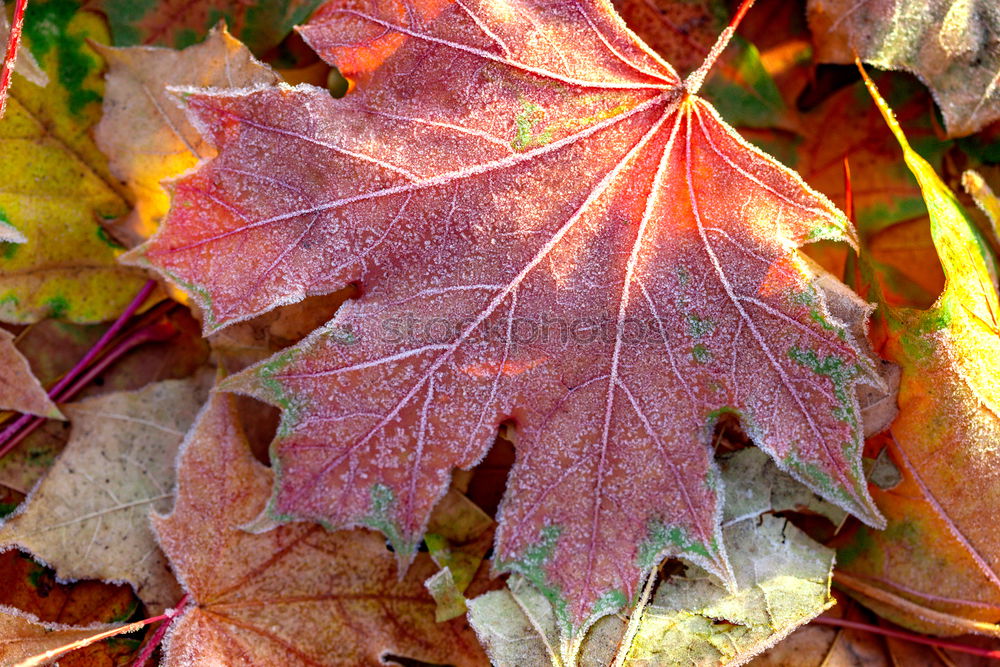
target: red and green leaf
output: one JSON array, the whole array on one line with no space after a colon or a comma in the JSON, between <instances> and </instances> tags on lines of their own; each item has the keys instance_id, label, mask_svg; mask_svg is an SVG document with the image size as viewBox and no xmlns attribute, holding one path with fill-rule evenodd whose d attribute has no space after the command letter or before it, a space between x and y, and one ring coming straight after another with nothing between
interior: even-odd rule
<instances>
[{"instance_id":1,"label":"red and green leaf","mask_svg":"<svg viewBox=\"0 0 1000 667\"><path fill-rule=\"evenodd\" d=\"M357 90L339 101L311 85L184 93L192 118L219 155L174 183L173 206L158 236L130 255L176 281L199 303L209 332L281 305L356 282L362 294L302 343L231 379L223 386L279 405L285 410L272 453L278 478L267 513L278 520L312 519L334 527L366 525L385 531L406 563L455 468L469 468L483 457L500 422L511 419L518 428L517 459L500 513L498 568L523 573L553 598L567 634L633 600L640 575L665 554L684 555L727 580L732 578L718 526L720 484L709 446L713 425L722 413L736 413L755 442L800 480L875 526L881 524L860 470L861 431L855 386L880 382L844 324L831 316L797 247L818 239L854 240L853 231L841 212L789 170L742 140L697 93L704 69L685 81L628 31L604 1L584 0L560 4L442 1L325 6L301 33L320 55L358 81Z\"/></svg>"}]
</instances>

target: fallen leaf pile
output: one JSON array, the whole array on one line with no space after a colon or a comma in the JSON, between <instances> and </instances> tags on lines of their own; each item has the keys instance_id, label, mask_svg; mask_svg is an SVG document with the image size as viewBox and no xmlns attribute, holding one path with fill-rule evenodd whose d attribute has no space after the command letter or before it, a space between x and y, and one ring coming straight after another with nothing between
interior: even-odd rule
<instances>
[{"instance_id":1,"label":"fallen leaf pile","mask_svg":"<svg viewBox=\"0 0 1000 667\"><path fill-rule=\"evenodd\" d=\"M14 665L550 665L974 665L1000 655L1000 418L1000 189L1000 15L992 2L633 0L198 0L191 2L16 0L2 14L12 76L0 125L0 411L0 663Z\"/></svg>"}]
</instances>

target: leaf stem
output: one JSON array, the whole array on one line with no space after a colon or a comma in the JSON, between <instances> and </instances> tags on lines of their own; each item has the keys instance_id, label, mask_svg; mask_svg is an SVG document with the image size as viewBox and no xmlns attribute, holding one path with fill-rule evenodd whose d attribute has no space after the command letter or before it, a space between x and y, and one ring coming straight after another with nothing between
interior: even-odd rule
<instances>
[{"instance_id":1,"label":"leaf stem","mask_svg":"<svg viewBox=\"0 0 1000 667\"><path fill-rule=\"evenodd\" d=\"M849 156L845 155L843 159L842 168L844 182L845 196L845 214L849 220L853 223L855 222L854 202L852 183L852 179L849 162Z\"/></svg>"},{"instance_id":2,"label":"leaf stem","mask_svg":"<svg viewBox=\"0 0 1000 667\"><path fill-rule=\"evenodd\" d=\"M58 382L49 391L50 397L55 397L85 368L102 352L104 348L118 333L152 293L157 284L155 280L149 280L113 324L75 366Z\"/></svg>"},{"instance_id":3,"label":"leaf stem","mask_svg":"<svg viewBox=\"0 0 1000 667\"><path fill-rule=\"evenodd\" d=\"M156 648L158 647L167 631L175 618L182 614L190 598L190 593L185 593L174 609L170 610L158 619L167 621L161 624L154 633L144 645L142 650L133 663L131 667L143 667Z\"/></svg>"},{"instance_id":4,"label":"leaf stem","mask_svg":"<svg viewBox=\"0 0 1000 667\"><path fill-rule=\"evenodd\" d=\"M144 303L156 287L156 282L151 280L146 283L133 300L111 326L80 360L48 391L48 396L55 401L63 400L70 398L64 390L76 381L77 377L100 355L133 315ZM4 455L26 435L35 429L45 419L26 414L11 422L0 434L0 456ZM100 364L102 368L107 367L107 363ZM80 389L74 389L72 393L76 393Z\"/></svg>"},{"instance_id":5,"label":"leaf stem","mask_svg":"<svg viewBox=\"0 0 1000 667\"><path fill-rule=\"evenodd\" d=\"M12 75L21 39L27 0L16 0L10 27L3 64L0 70L0 119L4 116L6 108L7 94L11 83Z\"/></svg>"},{"instance_id":6,"label":"leaf stem","mask_svg":"<svg viewBox=\"0 0 1000 667\"><path fill-rule=\"evenodd\" d=\"M755 0L743 0L726 28L722 31L703 62L698 68L688 76L684 83L684 90L691 95L697 94L709 72L734 35L738 26L753 4Z\"/></svg>"},{"instance_id":7,"label":"leaf stem","mask_svg":"<svg viewBox=\"0 0 1000 667\"><path fill-rule=\"evenodd\" d=\"M52 397L60 402L65 402L72 398L83 389L98 375L127 352L144 343L160 341L170 338L175 332L173 326L163 323L144 327L134 332L114 347L108 354L103 357L71 386L58 395ZM22 423L22 427L0 446L0 459L47 420L45 418L32 415L25 415L12 424L12 427Z\"/></svg>"},{"instance_id":8,"label":"leaf stem","mask_svg":"<svg viewBox=\"0 0 1000 667\"><path fill-rule=\"evenodd\" d=\"M978 656L1000 660L1000 650L990 650L928 637L904 631L872 625L865 623L824 616L819 616L813 620L814 623L865 631L915 643L938 647L946 649Z\"/></svg>"},{"instance_id":9,"label":"leaf stem","mask_svg":"<svg viewBox=\"0 0 1000 667\"><path fill-rule=\"evenodd\" d=\"M863 283L859 262L859 257L856 253L847 252L842 281L857 292L863 297L867 296L868 288ZM842 168L844 183L844 213L852 225L857 229L855 214L855 208L852 179L849 161L849 157L846 153L843 158Z\"/></svg>"},{"instance_id":10,"label":"leaf stem","mask_svg":"<svg viewBox=\"0 0 1000 667\"><path fill-rule=\"evenodd\" d=\"M39 667L68 652L82 648L99 641L122 634L133 632L151 624L162 621L168 621L161 627L167 627L173 619L180 615L188 600L189 595L185 594L174 609L168 610L163 614L113 628L73 642L60 646L17 663L14 667ZM162 633L158 632L157 643L162 639Z\"/></svg>"}]
</instances>

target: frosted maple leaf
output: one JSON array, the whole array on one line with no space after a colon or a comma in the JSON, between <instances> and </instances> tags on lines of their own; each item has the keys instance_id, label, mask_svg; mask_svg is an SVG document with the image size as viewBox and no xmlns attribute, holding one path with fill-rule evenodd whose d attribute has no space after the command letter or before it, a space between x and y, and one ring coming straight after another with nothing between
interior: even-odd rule
<instances>
[{"instance_id":1,"label":"frosted maple leaf","mask_svg":"<svg viewBox=\"0 0 1000 667\"><path fill-rule=\"evenodd\" d=\"M430 0L423 2L329 3L301 31L313 48L358 84L343 100L309 85L185 93L191 117L219 154L173 184L172 210L157 236L131 256L181 284L201 308L208 332L287 303L357 282L362 293L300 344L227 381L223 387L275 403L285 411L272 450L277 483L267 512L274 520L316 520L330 527L369 526L384 531L405 563L419 542L430 511L448 487L453 468L471 468L484 456L504 419L517 425L516 458L499 516L495 567L524 574L549 596L568 636L634 599L640 577L666 555L683 556L732 581L719 524L721 490L709 440L722 413L736 414L754 441L800 481L874 526L883 521L868 494L860 465L861 432L855 385L879 382L845 324L832 317L797 246L817 239L855 240L850 224L831 202L739 137L697 93L706 70L733 33L728 28L704 66L685 80L632 34L604 0Z\"/></svg>"}]
</instances>

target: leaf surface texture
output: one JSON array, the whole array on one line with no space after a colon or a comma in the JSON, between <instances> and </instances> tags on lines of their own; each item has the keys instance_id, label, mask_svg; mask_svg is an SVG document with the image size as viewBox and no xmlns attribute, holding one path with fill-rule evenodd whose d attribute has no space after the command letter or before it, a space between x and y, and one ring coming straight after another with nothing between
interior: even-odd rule
<instances>
[{"instance_id":1,"label":"leaf surface texture","mask_svg":"<svg viewBox=\"0 0 1000 667\"><path fill-rule=\"evenodd\" d=\"M571 633L634 599L639 576L667 552L691 559L733 582L719 530L720 482L708 448L713 424L723 411L737 414L755 441L802 482L876 526L882 521L867 493L860 467L861 435L855 385L880 382L844 324L831 317L797 246L817 239L854 240L850 224L830 202L777 162L746 143L660 59L626 29L607 3L585 0L554 5L484 1L462 2L327 4L301 32L322 57L358 82L357 91L339 100L307 84L187 95L191 117L219 155L174 183L173 206L159 234L128 257L173 279L199 304L209 332L289 302L358 282L362 294L301 344L225 382L224 389L248 393L285 409L273 451L279 478L267 512L273 520L312 519L334 527L365 525L387 533L405 565L455 467L470 468L486 453L499 422L511 418L518 428L517 460L501 510L497 544L498 568L521 573L556 599L563 632Z\"/></svg>"}]
</instances>

